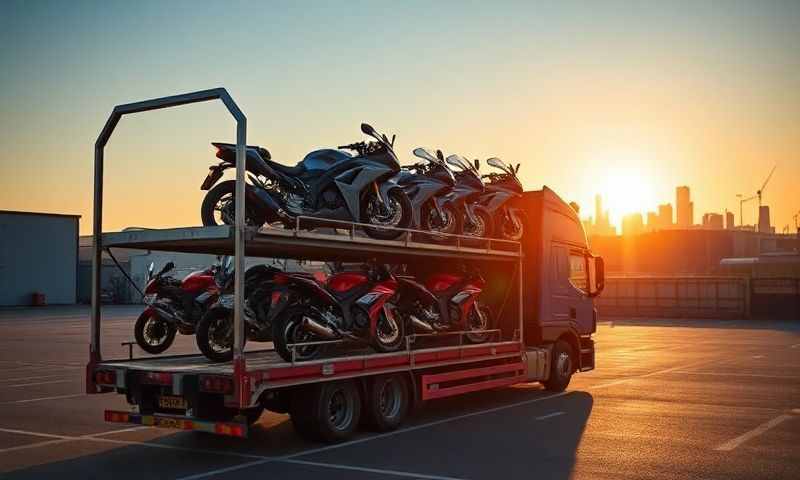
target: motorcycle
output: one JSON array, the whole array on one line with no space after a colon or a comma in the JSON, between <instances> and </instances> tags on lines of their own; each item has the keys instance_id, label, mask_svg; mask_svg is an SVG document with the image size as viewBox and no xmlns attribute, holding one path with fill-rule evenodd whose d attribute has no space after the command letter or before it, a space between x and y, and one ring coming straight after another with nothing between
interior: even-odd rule
<instances>
[{"instance_id":1,"label":"motorcycle","mask_svg":"<svg viewBox=\"0 0 800 480\"><path fill-rule=\"evenodd\" d=\"M451 331L464 331L466 339L472 343L484 343L491 335L489 331L495 324L488 307L478 299L485 285L485 281L478 271L462 274L436 273L429 276L423 285L412 276L396 275L399 286L399 296L398 311L403 321L413 327L417 333L433 333Z\"/></svg>"},{"instance_id":2,"label":"motorcycle","mask_svg":"<svg viewBox=\"0 0 800 480\"><path fill-rule=\"evenodd\" d=\"M205 313L209 306L213 304L219 294L219 283L220 266L215 264L203 270L192 272L182 280L165 275L175 268L174 262L169 262L157 273L153 275L153 262L149 265L145 289L144 302L147 307L138 318L134 327L135 338L139 347L149 354L160 354L170 347L174 340L176 332L187 335L193 334L197 323Z\"/></svg>"},{"instance_id":3,"label":"motorcycle","mask_svg":"<svg viewBox=\"0 0 800 480\"><path fill-rule=\"evenodd\" d=\"M413 154L425 161L406 166L391 179L399 185L411 201L412 213L411 228L447 234L461 234L462 217L451 197L446 197L456 184L456 180L452 172L443 160L428 150L420 147L413 150ZM435 236L431 238L437 241L440 237Z\"/></svg>"},{"instance_id":4,"label":"motorcycle","mask_svg":"<svg viewBox=\"0 0 800 480\"><path fill-rule=\"evenodd\" d=\"M485 188L478 169L479 163L474 164L458 155L451 155L447 157L447 163L458 168L455 174L457 184L451 194L461 207L463 222L463 235L477 237L490 237L492 230L492 214L484 208L477 206L476 203L484 192Z\"/></svg>"},{"instance_id":5,"label":"motorcycle","mask_svg":"<svg viewBox=\"0 0 800 480\"><path fill-rule=\"evenodd\" d=\"M517 175L521 164L515 167L508 165L498 158L489 158L486 162L504 173L493 172L481 177L489 180L485 185L485 191L478 201L478 208L484 208L495 220L493 227L495 231L495 237L507 240L520 241L524 232L524 213L520 210L509 206L509 200L522 195L523 187Z\"/></svg>"},{"instance_id":6,"label":"motorcycle","mask_svg":"<svg viewBox=\"0 0 800 480\"><path fill-rule=\"evenodd\" d=\"M228 266L225 270L224 280L219 297L203 316L197 325L196 342L199 349L208 359L217 362L231 361L233 355L234 325L233 319L234 311L234 271ZM272 329L268 316L274 277L282 272L279 268L265 265L256 265L246 271L244 283L244 304L245 340L264 342L271 341Z\"/></svg>"},{"instance_id":7,"label":"motorcycle","mask_svg":"<svg viewBox=\"0 0 800 480\"><path fill-rule=\"evenodd\" d=\"M360 271L343 271L332 274L323 283L306 275L284 274L275 279L283 287L273 292L271 310L274 346L281 357L288 362L313 360L322 354L326 340L348 340L371 345L377 352L392 352L403 348L405 336L405 326L395 314L395 297L398 284L389 269L382 265L368 265Z\"/></svg>"},{"instance_id":8,"label":"motorcycle","mask_svg":"<svg viewBox=\"0 0 800 480\"><path fill-rule=\"evenodd\" d=\"M246 147L246 166L250 182L246 186L246 225L260 226L266 223L282 222L286 227L295 227L298 216L303 216L368 224L364 229L368 236L378 239L395 239L404 233L396 228L407 228L411 221L411 203L398 184L390 180L401 168L393 148L394 136L390 142L386 135L380 135L369 124L361 124L361 131L376 141L362 142L311 152L296 166L291 167L272 161L270 153L264 148L253 146ZM200 189L208 191L202 203L201 214L203 225L234 224L235 200L235 181L231 180L216 184L225 170L235 166L235 144L212 143L217 149L216 156L222 160L220 164L212 166ZM336 226L335 222L313 221L303 220L303 227L309 229L325 226ZM355 151L356 157L346 153L342 149Z\"/></svg>"}]
</instances>

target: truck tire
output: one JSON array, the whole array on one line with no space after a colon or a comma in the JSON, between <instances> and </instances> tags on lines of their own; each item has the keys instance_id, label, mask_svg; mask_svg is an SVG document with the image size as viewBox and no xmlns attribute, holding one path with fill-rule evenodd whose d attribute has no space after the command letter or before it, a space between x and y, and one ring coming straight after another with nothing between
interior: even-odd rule
<instances>
[{"instance_id":1,"label":"truck tire","mask_svg":"<svg viewBox=\"0 0 800 480\"><path fill-rule=\"evenodd\" d=\"M406 376L402 374L390 374L376 377L367 389L365 402L366 427L379 432L385 432L397 429L403 422L409 410L409 390Z\"/></svg>"},{"instance_id":2,"label":"truck tire","mask_svg":"<svg viewBox=\"0 0 800 480\"><path fill-rule=\"evenodd\" d=\"M339 382L327 382L302 388L296 391L293 397L290 412L292 422L297 432L306 439L331 443L342 441L350 437L359 424L361 412L361 399L357 388L353 381L348 380Z\"/></svg>"},{"instance_id":3,"label":"truck tire","mask_svg":"<svg viewBox=\"0 0 800 480\"><path fill-rule=\"evenodd\" d=\"M555 392L561 392L565 390L570 382L571 377L575 370L574 362L574 358L571 345L567 342L563 340L558 340L554 345L552 352L551 366L549 380L542 382L546 389Z\"/></svg>"}]
</instances>

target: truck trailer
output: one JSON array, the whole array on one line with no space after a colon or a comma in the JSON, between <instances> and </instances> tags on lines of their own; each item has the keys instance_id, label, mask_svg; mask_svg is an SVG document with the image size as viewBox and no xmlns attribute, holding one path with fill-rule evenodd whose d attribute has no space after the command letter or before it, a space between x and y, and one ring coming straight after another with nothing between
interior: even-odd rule
<instances>
[{"instance_id":1,"label":"truck trailer","mask_svg":"<svg viewBox=\"0 0 800 480\"><path fill-rule=\"evenodd\" d=\"M106 421L247 437L250 425L266 410L289 414L297 431L304 437L324 441L344 440L363 424L381 432L397 428L410 412L430 400L529 382L540 382L551 391L564 391L574 373L592 370L595 365L594 335L598 316L593 300L604 288L603 260L591 253L577 212L550 189L524 192L513 205L524 214L524 234L520 242L453 236L445 242L419 242L411 230L396 240L378 240L358 235L355 223L337 225L337 229L324 233L304 229L299 217L295 228L245 227L243 202L236 202L236 225L113 232L102 232L103 150L118 121L126 114L221 98L237 121L237 194L244 199L245 117L223 88L117 106L97 140L95 152L94 260L90 357L86 370L86 390L88 394L115 393L126 395L130 410L105 410ZM487 283L481 300L489 305L496 322L484 343L469 343L464 332L409 333L402 351L380 354L359 345L341 344L327 357L309 361L285 361L272 349L244 351L243 298L242 275L245 255L331 262L377 262L403 266L416 276L459 265L480 270ZM132 346L128 358L104 359L101 352L100 263L102 251L116 248L231 255L235 257L234 354L232 362L213 363L200 354L135 357Z\"/></svg>"}]
</instances>

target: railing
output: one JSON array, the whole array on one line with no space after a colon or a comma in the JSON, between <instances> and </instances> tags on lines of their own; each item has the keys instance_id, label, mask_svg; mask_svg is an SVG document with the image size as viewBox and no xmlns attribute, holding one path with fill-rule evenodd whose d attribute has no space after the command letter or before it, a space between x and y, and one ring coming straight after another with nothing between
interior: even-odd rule
<instances>
[{"instance_id":1,"label":"railing","mask_svg":"<svg viewBox=\"0 0 800 480\"><path fill-rule=\"evenodd\" d=\"M602 295L597 298L598 311L601 317L615 316L630 317L724 318L744 318L749 316L750 304L750 289L747 277L703 276L633 276L629 277L611 276L606 278L606 285Z\"/></svg>"}]
</instances>

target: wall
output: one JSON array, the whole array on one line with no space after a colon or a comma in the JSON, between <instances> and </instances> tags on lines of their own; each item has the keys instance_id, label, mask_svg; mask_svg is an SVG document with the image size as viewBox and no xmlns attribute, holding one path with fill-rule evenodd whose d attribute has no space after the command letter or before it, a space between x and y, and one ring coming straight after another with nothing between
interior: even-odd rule
<instances>
[{"instance_id":1,"label":"wall","mask_svg":"<svg viewBox=\"0 0 800 480\"><path fill-rule=\"evenodd\" d=\"M78 239L78 216L7 212L0 211L0 306L19 305L30 305L33 292L45 293L47 304L72 304L76 302Z\"/></svg>"}]
</instances>

